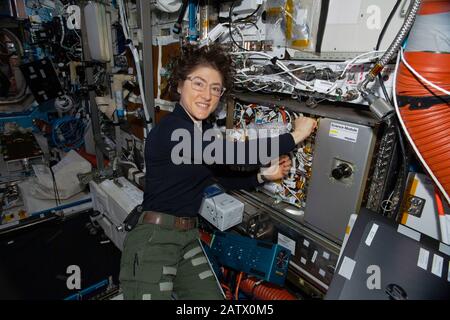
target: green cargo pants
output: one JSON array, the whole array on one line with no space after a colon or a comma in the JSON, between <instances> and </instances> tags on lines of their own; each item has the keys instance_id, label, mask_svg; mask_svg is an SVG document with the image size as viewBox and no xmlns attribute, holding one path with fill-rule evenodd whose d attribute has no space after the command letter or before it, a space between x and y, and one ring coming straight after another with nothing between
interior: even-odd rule
<instances>
[{"instance_id":1,"label":"green cargo pants","mask_svg":"<svg viewBox=\"0 0 450 320\"><path fill-rule=\"evenodd\" d=\"M199 242L199 232L197 228L185 231L178 230L167 226L143 223L141 218L135 228L127 234L124 244L121 261L121 268L119 278L125 300L168 300L173 298L173 294L178 299L196 299L220 300L224 298Z\"/></svg>"}]
</instances>

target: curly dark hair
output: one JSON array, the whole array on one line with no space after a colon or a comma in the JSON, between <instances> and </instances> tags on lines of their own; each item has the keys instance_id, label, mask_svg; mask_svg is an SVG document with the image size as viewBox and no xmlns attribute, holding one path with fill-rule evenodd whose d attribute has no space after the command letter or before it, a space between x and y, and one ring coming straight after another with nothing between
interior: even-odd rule
<instances>
[{"instance_id":1,"label":"curly dark hair","mask_svg":"<svg viewBox=\"0 0 450 320\"><path fill-rule=\"evenodd\" d=\"M171 75L169 82L170 84L171 93L178 97L177 88L180 81L184 81L189 74L199 66L208 66L218 71L222 77L223 86L227 89L225 93L230 92L233 84L233 70L232 59L220 45L221 44L214 44L210 46L198 47L199 46L189 44L183 47L181 54L172 64Z\"/></svg>"}]
</instances>

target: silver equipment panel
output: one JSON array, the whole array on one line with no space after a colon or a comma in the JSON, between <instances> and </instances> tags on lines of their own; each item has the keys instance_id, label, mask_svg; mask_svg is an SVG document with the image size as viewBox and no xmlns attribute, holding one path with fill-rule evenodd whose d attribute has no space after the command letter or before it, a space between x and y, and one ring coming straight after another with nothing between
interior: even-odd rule
<instances>
[{"instance_id":1,"label":"silver equipment panel","mask_svg":"<svg viewBox=\"0 0 450 320\"><path fill-rule=\"evenodd\" d=\"M304 216L306 222L338 241L342 241L350 215L359 212L365 188L376 139L375 128L359 124L326 118L322 118L316 136L314 156L312 167L312 172Z\"/></svg>"}]
</instances>

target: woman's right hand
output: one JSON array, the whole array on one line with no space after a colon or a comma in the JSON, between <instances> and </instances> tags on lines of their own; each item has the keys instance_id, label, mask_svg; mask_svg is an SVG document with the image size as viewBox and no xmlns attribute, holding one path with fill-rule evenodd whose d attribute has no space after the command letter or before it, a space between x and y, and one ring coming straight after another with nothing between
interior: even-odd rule
<instances>
[{"instance_id":1,"label":"woman's right hand","mask_svg":"<svg viewBox=\"0 0 450 320\"><path fill-rule=\"evenodd\" d=\"M297 144L301 142L307 138L315 129L317 126L317 121L311 118L302 116L297 118L296 118L294 122L294 131L290 133L294 137L295 144Z\"/></svg>"}]
</instances>

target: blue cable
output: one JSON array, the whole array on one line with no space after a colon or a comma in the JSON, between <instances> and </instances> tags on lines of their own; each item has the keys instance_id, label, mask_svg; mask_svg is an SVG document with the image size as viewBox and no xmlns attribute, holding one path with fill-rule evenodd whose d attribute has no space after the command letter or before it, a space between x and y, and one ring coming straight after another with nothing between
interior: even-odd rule
<instances>
[{"instance_id":1,"label":"blue cable","mask_svg":"<svg viewBox=\"0 0 450 320\"><path fill-rule=\"evenodd\" d=\"M83 296L96 290L109 284L109 280L105 279L107 280L103 280L91 286L65 298L64 300L82 300Z\"/></svg>"},{"instance_id":2,"label":"blue cable","mask_svg":"<svg viewBox=\"0 0 450 320\"><path fill-rule=\"evenodd\" d=\"M65 116L65 117L58 119L53 123L52 134L52 141L56 147L61 149L66 152L70 151L72 149L77 149L81 147L84 143L84 131L86 126L83 120L70 116Z\"/></svg>"},{"instance_id":3,"label":"blue cable","mask_svg":"<svg viewBox=\"0 0 450 320\"><path fill-rule=\"evenodd\" d=\"M197 39L197 23L196 19L197 13L197 5L196 1L192 0L190 0L189 3L188 9L189 9L188 13L189 19L189 40L192 41L196 41Z\"/></svg>"}]
</instances>

